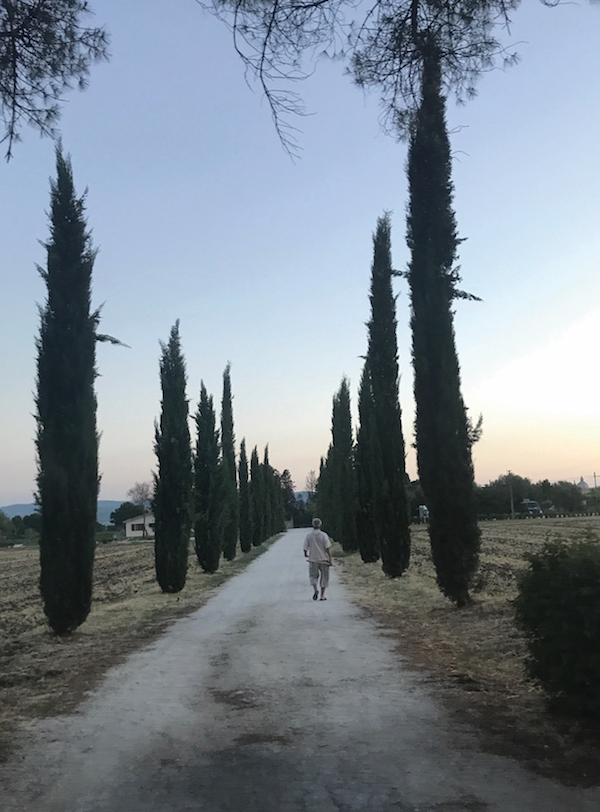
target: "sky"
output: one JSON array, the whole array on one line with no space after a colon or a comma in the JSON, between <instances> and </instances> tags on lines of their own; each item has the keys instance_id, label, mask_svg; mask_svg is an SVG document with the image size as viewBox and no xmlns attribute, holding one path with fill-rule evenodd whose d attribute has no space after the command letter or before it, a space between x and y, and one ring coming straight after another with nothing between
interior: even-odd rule
<instances>
[{"instance_id":1,"label":"sky","mask_svg":"<svg viewBox=\"0 0 600 812\"><path fill-rule=\"evenodd\" d=\"M150 479L155 466L152 425L160 413L159 346L179 318L192 415L197 406L201 379L220 406L223 370L230 361L236 437L262 450L268 443L271 463L280 470L288 468L299 491L329 445L332 397L343 375L350 377L355 419L358 383L365 349L373 230L381 213L392 211L393 266L405 269L406 147L381 131L377 93L365 96L344 73L343 63L320 60L312 77L298 88L311 115L296 121L301 156L293 162L280 145L260 90L247 82L228 30L191 0L145 0L143 15L137 2L94 0L95 24L105 25L111 35L111 61L93 66L88 89L67 95L60 126L65 151L71 155L77 193L87 190L86 215L98 251L93 278L93 303L103 305L101 331L116 336L130 348L99 345L97 390L100 443L101 499L124 499L132 484ZM460 108L449 98L448 121L452 133L454 202L460 237L461 286L484 301L457 303L455 325L464 399L474 419L483 414L483 437L474 449L476 481L481 485L509 471L534 479L600 481L600 386L597 382L600 310L600 7L585 3L548 8L531 0L515 13L508 41L521 53L520 65L483 75L477 98ZM0 263L0 505L31 501L35 485L35 343L46 288L35 267L46 262L42 241L48 237L49 178L55 174L54 143L27 128L11 162L0 165L0 219L3 229ZM396 281L401 392L408 475L416 479L407 282Z\"/></svg>"}]
</instances>

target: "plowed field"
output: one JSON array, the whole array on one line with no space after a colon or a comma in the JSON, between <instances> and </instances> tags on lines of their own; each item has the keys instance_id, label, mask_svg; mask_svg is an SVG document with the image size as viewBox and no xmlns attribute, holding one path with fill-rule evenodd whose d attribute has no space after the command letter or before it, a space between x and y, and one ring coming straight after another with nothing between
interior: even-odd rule
<instances>
[{"instance_id":1,"label":"plowed field","mask_svg":"<svg viewBox=\"0 0 600 812\"><path fill-rule=\"evenodd\" d=\"M544 774L581 784L600 783L600 732L589 729L585 723L558 717L548 712L543 695L525 676L525 641L515 625L511 601L516 595L518 573L526 566L525 554L538 550L549 539L574 540L591 534L600 540L600 517L588 517L482 522L482 554L474 592L475 606L465 610L456 610L441 594L436 585L426 525L413 526L410 570L397 580L386 579L379 564L364 565L357 555L338 558L342 578L352 590L357 601L387 629L397 636L399 652L415 667L426 671L438 686L457 715L481 728L483 744L496 752L509 753Z\"/></svg>"}]
</instances>

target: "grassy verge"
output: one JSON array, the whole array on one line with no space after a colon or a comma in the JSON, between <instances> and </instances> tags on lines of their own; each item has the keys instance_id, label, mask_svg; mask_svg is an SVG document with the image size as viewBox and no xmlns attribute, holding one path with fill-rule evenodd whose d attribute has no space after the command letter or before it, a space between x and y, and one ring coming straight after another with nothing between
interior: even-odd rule
<instances>
[{"instance_id":1,"label":"grassy verge","mask_svg":"<svg viewBox=\"0 0 600 812\"><path fill-rule=\"evenodd\" d=\"M482 522L482 556L474 593L475 604L471 609L457 610L437 589L425 526L413 526L411 568L401 579L391 580L384 576L379 565L364 565L358 555L337 554L340 576L350 589L356 601L387 630L394 632L398 650L409 666L425 673L434 684L455 717L473 724L480 732L482 746L490 751L515 757L536 771L566 783L588 785L600 782L600 733L589 728L585 722L549 714L541 691L527 680L525 669L526 650L522 635L515 626L511 600L515 597L518 574L526 564L523 554L537 549L550 537L574 539L600 531L600 519L534 520L523 522Z\"/></svg>"},{"instance_id":2,"label":"grassy verge","mask_svg":"<svg viewBox=\"0 0 600 812\"><path fill-rule=\"evenodd\" d=\"M86 622L70 636L60 639L48 630L39 595L39 550L25 548L0 551L0 759L5 759L10 751L15 729L21 721L71 711L111 666L122 661L132 651L151 641L174 620L201 607L222 583L240 572L280 537L276 536L245 554L239 554L232 562L222 561L218 572L210 575L203 573L191 551L186 586L182 592L172 596L162 593L155 580L153 543L123 543L102 545L97 548L94 577L94 596L92 610Z\"/></svg>"}]
</instances>

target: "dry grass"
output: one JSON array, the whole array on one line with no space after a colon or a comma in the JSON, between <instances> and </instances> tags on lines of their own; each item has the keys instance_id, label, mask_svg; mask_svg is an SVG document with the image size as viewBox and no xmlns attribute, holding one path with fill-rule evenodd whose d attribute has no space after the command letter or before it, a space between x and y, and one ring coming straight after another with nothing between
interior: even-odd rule
<instances>
[{"instance_id":1,"label":"dry grass","mask_svg":"<svg viewBox=\"0 0 600 812\"><path fill-rule=\"evenodd\" d=\"M86 622L72 635L60 638L50 632L45 619L39 594L39 552L37 548L0 549L0 759L5 759L10 751L16 727L21 721L72 710L87 691L91 690L109 667L123 660L128 653L156 637L169 622L202 606L217 586L246 567L248 563L267 549L268 543L236 558L233 562L222 561L219 571L211 575L204 574L198 566L195 555L191 552L186 587L177 595L163 594L155 581L153 543L109 543L97 548L94 578L94 596L92 610Z\"/></svg>"},{"instance_id":2,"label":"dry grass","mask_svg":"<svg viewBox=\"0 0 600 812\"><path fill-rule=\"evenodd\" d=\"M481 732L482 746L520 759L539 772L567 782L587 785L598 781L600 774L600 735L582 723L550 714L540 691L527 680L524 664L526 653L523 637L516 627L511 601L516 595L518 573L526 566L525 553L539 549L545 541L556 538L575 539L591 532L600 536L600 517L570 519L482 522L482 555L474 592L475 604L470 609L458 610L443 597L436 586L426 526L412 526L412 559L409 571L399 579L391 580L384 576L379 565L364 565L358 555L339 557L340 573L359 603L387 629L393 630L397 637L399 651L411 665L427 673L435 681L453 714L475 724Z\"/></svg>"}]
</instances>

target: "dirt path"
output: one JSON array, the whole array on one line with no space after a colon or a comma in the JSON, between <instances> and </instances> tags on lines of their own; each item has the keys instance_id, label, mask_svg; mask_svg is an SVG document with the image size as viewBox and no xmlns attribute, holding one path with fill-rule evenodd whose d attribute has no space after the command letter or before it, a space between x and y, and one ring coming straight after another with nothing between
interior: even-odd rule
<instances>
[{"instance_id":1,"label":"dirt path","mask_svg":"<svg viewBox=\"0 0 600 812\"><path fill-rule=\"evenodd\" d=\"M393 653L393 643L361 615L334 574L328 602L312 602L301 545L305 531L291 531L244 572L227 583L202 609L179 621L157 641L110 672L100 688L81 705L77 713L31 725L16 756L0 768L0 808L5 812L230 812L354 812L596 812L600 807L600 789L569 789L529 773L507 758L480 754L474 732L450 723L422 677L405 671Z\"/></svg>"}]
</instances>

